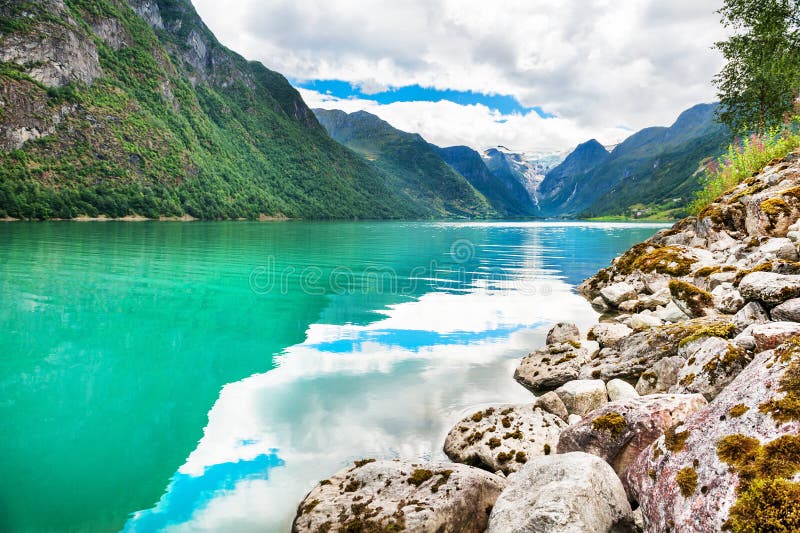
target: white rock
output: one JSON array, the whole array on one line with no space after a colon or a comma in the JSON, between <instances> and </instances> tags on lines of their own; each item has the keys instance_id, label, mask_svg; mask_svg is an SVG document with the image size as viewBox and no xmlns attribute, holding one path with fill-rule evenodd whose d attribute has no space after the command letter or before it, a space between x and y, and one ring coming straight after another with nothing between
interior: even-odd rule
<instances>
[{"instance_id":1,"label":"white rock","mask_svg":"<svg viewBox=\"0 0 800 533\"><path fill-rule=\"evenodd\" d=\"M551 345L567 343L580 343L580 332L577 326L573 323L564 322L555 324L548 332L546 338L546 344Z\"/></svg>"},{"instance_id":2,"label":"white rock","mask_svg":"<svg viewBox=\"0 0 800 533\"><path fill-rule=\"evenodd\" d=\"M489 519L487 533L562 533L607 532L631 525L634 520L631 509L621 482L610 465L596 456L580 452L534 458L519 472L509 480L508 485L496 502Z\"/></svg>"},{"instance_id":3,"label":"white rock","mask_svg":"<svg viewBox=\"0 0 800 533\"><path fill-rule=\"evenodd\" d=\"M663 358L658 361L647 371L641 374L635 388L638 394L643 396L668 391L671 387L677 383L677 377L680 370L687 360L680 356L672 356Z\"/></svg>"},{"instance_id":4,"label":"white rock","mask_svg":"<svg viewBox=\"0 0 800 533\"><path fill-rule=\"evenodd\" d=\"M598 324L591 328L590 332L590 336L596 339L601 348L610 347L617 343L617 342L633 333L633 330L626 325L615 322L604 322Z\"/></svg>"},{"instance_id":5,"label":"white rock","mask_svg":"<svg viewBox=\"0 0 800 533\"><path fill-rule=\"evenodd\" d=\"M714 273L709 276L708 281L709 288L713 290L716 287L722 284L727 283L731 283L735 280L736 276L735 270L730 272L718 272Z\"/></svg>"},{"instance_id":6,"label":"white rock","mask_svg":"<svg viewBox=\"0 0 800 533\"><path fill-rule=\"evenodd\" d=\"M800 231L789 231L787 234L787 238L791 241L795 243L797 243L800 239Z\"/></svg>"},{"instance_id":7,"label":"white rock","mask_svg":"<svg viewBox=\"0 0 800 533\"><path fill-rule=\"evenodd\" d=\"M620 282L604 287L600 290L600 294L608 304L616 307L621 303L625 301L636 297L637 293L633 286L625 282Z\"/></svg>"},{"instance_id":8,"label":"white rock","mask_svg":"<svg viewBox=\"0 0 800 533\"><path fill-rule=\"evenodd\" d=\"M625 381L618 379L613 379L606 384L607 393L610 400L614 401L638 397L640 396L634 387Z\"/></svg>"},{"instance_id":9,"label":"white rock","mask_svg":"<svg viewBox=\"0 0 800 533\"><path fill-rule=\"evenodd\" d=\"M733 318L733 322L737 329L737 331L741 331L753 324L761 324L769 321L769 317L760 304L756 302L751 302L747 304L736 313Z\"/></svg>"},{"instance_id":10,"label":"white rock","mask_svg":"<svg viewBox=\"0 0 800 533\"><path fill-rule=\"evenodd\" d=\"M765 254L771 254L778 258L792 261L797 259L797 252L795 244L789 238L770 238L768 241L760 246L760 251Z\"/></svg>"},{"instance_id":11,"label":"white rock","mask_svg":"<svg viewBox=\"0 0 800 533\"><path fill-rule=\"evenodd\" d=\"M683 312L674 302L670 301L666 306L658 308L653 313L654 316L666 322L674 322L672 323L683 321L691 318Z\"/></svg>"},{"instance_id":12,"label":"white rock","mask_svg":"<svg viewBox=\"0 0 800 533\"><path fill-rule=\"evenodd\" d=\"M770 305L777 305L787 300L800 297L800 275L786 275L769 272L754 272L744 277L740 283L739 290L742 296L747 300L758 300Z\"/></svg>"},{"instance_id":13,"label":"white rock","mask_svg":"<svg viewBox=\"0 0 800 533\"><path fill-rule=\"evenodd\" d=\"M650 328L659 326L663 324L662 320L656 316L650 314L640 313L632 316L628 324L634 331L642 331Z\"/></svg>"},{"instance_id":14,"label":"white rock","mask_svg":"<svg viewBox=\"0 0 800 533\"><path fill-rule=\"evenodd\" d=\"M570 414L567 421L569 426L578 423L584 418L579 415L574 414Z\"/></svg>"},{"instance_id":15,"label":"white rock","mask_svg":"<svg viewBox=\"0 0 800 533\"><path fill-rule=\"evenodd\" d=\"M772 309L771 314L772 319L776 321L785 321L800 322L800 298L795 298L785 302Z\"/></svg>"},{"instance_id":16,"label":"white rock","mask_svg":"<svg viewBox=\"0 0 800 533\"><path fill-rule=\"evenodd\" d=\"M711 293L715 308L723 313L734 314L746 304L738 290L734 289L732 284L728 283L724 283L717 286Z\"/></svg>"},{"instance_id":17,"label":"white rock","mask_svg":"<svg viewBox=\"0 0 800 533\"><path fill-rule=\"evenodd\" d=\"M608 401L607 393L605 383L601 380L574 380L566 383L557 389L555 391L563 401L569 413L583 416Z\"/></svg>"}]
</instances>

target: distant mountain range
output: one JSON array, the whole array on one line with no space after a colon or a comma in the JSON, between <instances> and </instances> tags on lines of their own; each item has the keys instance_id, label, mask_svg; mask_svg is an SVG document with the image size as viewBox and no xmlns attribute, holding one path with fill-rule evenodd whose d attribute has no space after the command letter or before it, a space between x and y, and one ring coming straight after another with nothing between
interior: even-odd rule
<instances>
[{"instance_id":1,"label":"distant mountain range","mask_svg":"<svg viewBox=\"0 0 800 533\"><path fill-rule=\"evenodd\" d=\"M487 149L481 154L466 146L441 148L427 143L418 135L403 132L367 112L347 114L340 111L314 110L319 120L333 138L365 157L384 175L392 188L415 201L427 203L442 189L457 193L440 205L434 214L468 214L476 210L476 205L465 187L441 188L444 183L456 184L457 180L443 169L443 163L452 168L488 201L496 214L504 217L569 218L612 216L673 218L682 215L695 190L701 186L704 164L721 154L730 141L730 132L714 120L715 104L700 104L682 113L671 127L646 127L609 150L594 139L581 144L568 154L535 154L516 152L502 146Z\"/></svg>"}]
</instances>

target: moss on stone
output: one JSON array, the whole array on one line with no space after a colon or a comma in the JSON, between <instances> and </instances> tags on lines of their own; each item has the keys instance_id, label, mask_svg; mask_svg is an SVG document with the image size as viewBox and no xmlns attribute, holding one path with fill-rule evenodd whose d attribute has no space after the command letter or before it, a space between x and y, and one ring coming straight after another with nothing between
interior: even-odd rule
<instances>
[{"instance_id":1,"label":"moss on stone","mask_svg":"<svg viewBox=\"0 0 800 533\"><path fill-rule=\"evenodd\" d=\"M677 432L676 430L677 426L672 426L665 431L664 436L664 445L667 450L673 453L677 453L682 451L690 434L688 430Z\"/></svg>"},{"instance_id":2,"label":"moss on stone","mask_svg":"<svg viewBox=\"0 0 800 533\"><path fill-rule=\"evenodd\" d=\"M730 322L719 321L705 324L692 328L686 328L685 335L679 342L679 346L684 346L696 340L706 337L717 337L727 339L733 337L736 333L736 326Z\"/></svg>"},{"instance_id":3,"label":"moss on stone","mask_svg":"<svg viewBox=\"0 0 800 533\"><path fill-rule=\"evenodd\" d=\"M792 209L784 199L780 197L774 197L765 200L760 203L760 208L768 217L771 221L780 216L785 215L787 216L791 214Z\"/></svg>"},{"instance_id":4,"label":"moss on stone","mask_svg":"<svg viewBox=\"0 0 800 533\"><path fill-rule=\"evenodd\" d=\"M506 416L501 419L501 423L504 428L510 428L511 424L511 419L507 416Z\"/></svg>"},{"instance_id":5,"label":"moss on stone","mask_svg":"<svg viewBox=\"0 0 800 533\"><path fill-rule=\"evenodd\" d=\"M471 416L471 420L476 423L481 421L482 420L484 415L482 411L480 411L475 413Z\"/></svg>"},{"instance_id":6,"label":"moss on stone","mask_svg":"<svg viewBox=\"0 0 800 533\"><path fill-rule=\"evenodd\" d=\"M513 432L509 432L503 435L503 439L513 439L522 440L524 437L523 433L518 429Z\"/></svg>"},{"instance_id":7,"label":"moss on stone","mask_svg":"<svg viewBox=\"0 0 800 533\"><path fill-rule=\"evenodd\" d=\"M679 384L682 386L687 387L691 386L696 378L696 374L694 373L689 373L683 377L679 380Z\"/></svg>"},{"instance_id":8,"label":"moss on stone","mask_svg":"<svg viewBox=\"0 0 800 533\"><path fill-rule=\"evenodd\" d=\"M744 277L752 273L759 272L770 272L773 270L773 266L771 262L765 262L767 263L762 263L750 269L744 270L740 270L735 277L733 282L734 286L738 286Z\"/></svg>"},{"instance_id":9,"label":"moss on stone","mask_svg":"<svg viewBox=\"0 0 800 533\"><path fill-rule=\"evenodd\" d=\"M358 460L357 459L354 463L355 467L359 468L367 464L375 462L375 459L371 458L368 459Z\"/></svg>"},{"instance_id":10,"label":"moss on stone","mask_svg":"<svg viewBox=\"0 0 800 533\"><path fill-rule=\"evenodd\" d=\"M517 451L516 455L515 456L515 462L523 464L527 462L527 456L525 452L523 451Z\"/></svg>"},{"instance_id":11,"label":"moss on stone","mask_svg":"<svg viewBox=\"0 0 800 533\"><path fill-rule=\"evenodd\" d=\"M762 531L800 531L800 484L788 480L800 471L800 436L792 435L784 435L764 445L757 439L739 434L734 434L722 438L717 445L717 454L720 460L730 465L739 478L739 483L736 488L737 498L724 525L724 529L737 532Z\"/></svg>"},{"instance_id":12,"label":"moss on stone","mask_svg":"<svg viewBox=\"0 0 800 533\"><path fill-rule=\"evenodd\" d=\"M678 486L683 497L687 498L693 494L696 490L698 482L698 478L696 470L692 467L685 467L676 473L676 483Z\"/></svg>"},{"instance_id":13,"label":"moss on stone","mask_svg":"<svg viewBox=\"0 0 800 533\"><path fill-rule=\"evenodd\" d=\"M596 431L605 431L616 437L623 433L627 427L627 421L620 413L613 411L610 412L593 419L592 424L592 429Z\"/></svg>"},{"instance_id":14,"label":"moss on stone","mask_svg":"<svg viewBox=\"0 0 800 533\"><path fill-rule=\"evenodd\" d=\"M685 251L678 247L670 246L651 248L638 251L642 252L630 262L626 261L623 264L625 269L624 273L628 274L634 271L639 271L647 273L655 272L661 274L678 277L688 275L691 271L692 266L697 262L693 257L687 256ZM630 252L635 250L635 246Z\"/></svg>"},{"instance_id":15,"label":"moss on stone","mask_svg":"<svg viewBox=\"0 0 800 533\"><path fill-rule=\"evenodd\" d=\"M554 363L556 366L574 359L577 357L577 354L573 352L570 352L566 354L561 358Z\"/></svg>"},{"instance_id":16,"label":"moss on stone","mask_svg":"<svg viewBox=\"0 0 800 533\"><path fill-rule=\"evenodd\" d=\"M658 375L651 371L647 371L643 373L642 373L640 377L646 381L652 386L655 386L658 382Z\"/></svg>"},{"instance_id":17,"label":"moss on stone","mask_svg":"<svg viewBox=\"0 0 800 533\"><path fill-rule=\"evenodd\" d=\"M759 411L769 415L778 422L800 421L800 339L795 337L775 350L775 360L785 363L789 363L779 381L778 391L785 394L780 398L774 397L759 405Z\"/></svg>"},{"instance_id":18,"label":"moss on stone","mask_svg":"<svg viewBox=\"0 0 800 533\"><path fill-rule=\"evenodd\" d=\"M502 444L501 443L500 439L496 437L493 437L488 440L487 444L491 450L498 447Z\"/></svg>"},{"instance_id":19,"label":"moss on stone","mask_svg":"<svg viewBox=\"0 0 800 533\"><path fill-rule=\"evenodd\" d=\"M713 306L713 299L711 294L689 283L679 280L672 279L669 283L669 288L671 296L675 299L685 303L694 316L703 316L706 309Z\"/></svg>"},{"instance_id":20,"label":"moss on stone","mask_svg":"<svg viewBox=\"0 0 800 533\"><path fill-rule=\"evenodd\" d=\"M513 452L508 453L504 452L499 452L496 458L498 462L498 463L503 464L509 461L513 458L514 454Z\"/></svg>"},{"instance_id":21,"label":"moss on stone","mask_svg":"<svg viewBox=\"0 0 800 533\"><path fill-rule=\"evenodd\" d=\"M434 474L431 470L427 469L415 469L411 475L407 480L408 483L413 485L418 486L432 478Z\"/></svg>"},{"instance_id":22,"label":"moss on stone","mask_svg":"<svg viewBox=\"0 0 800 533\"><path fill-rule=\"evenodd\" d=\"M740 404L735 405L729 409L728 414L731 418L737 418L743 416L748 410L749 412L749 407L745 406L745 405L740 403Z\"/></svg>"},{"instance_id":23,"label":"moss on stone","mask_svg":"<svg viewBox=\"0 0 800 533\"><path fill-rule=\"evenodd\" d=\"M544 444L543 449L544 455L550 455L551 451L551 447L548 443Z\"/></svg>"},{"instance_id":24,"label":"moss on stone","mask_svg":"<svg viewBox=\"0 0 800 533\"><path fill-rule=\"evenodd\" d=\"M453 471L448 469L448 470L439 471L436 474L441 477L431 486L431 492L434 493L438 492L439 488L443 485L447 483Z\"/></svg>"}]
</instances>

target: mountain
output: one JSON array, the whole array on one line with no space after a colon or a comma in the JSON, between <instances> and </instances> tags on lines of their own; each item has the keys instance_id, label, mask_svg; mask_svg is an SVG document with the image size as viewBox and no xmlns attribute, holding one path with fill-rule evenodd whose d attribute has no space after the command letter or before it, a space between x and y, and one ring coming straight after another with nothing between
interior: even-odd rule
<instances>
[{"instance_id":1,"label":"mountain","mask_svg":"<svg viewBox=\"0 0 800 533\"><path fill-rule=\"evenodd\" d=\"M505 182L514 181L518 182L526 189L538 215L539 207L538 189L548 171L562 161L563 155L559 153L549 153L537 154L521 152L515 152L503 146L498 146L484 151L483 156L486 165L493 174Z\"/></svg>"},{"instance_id":2,"label":"mountain","mask_svg":"<svg viewBox=\"0 0 800 533\"><path fill-rule=\"evenodd\" d=\"M284 77L223 47L200 19L189 0L42 0L0 2L0 217L33 218L142 215L148 217L189 215L204 219L274 217L327 218L379 218L416 216L420 213L387 187L383 176L350 151L332 140Z\"/></svg>"},{"instance_id":3,"label":"mountain","mask_svg":"<svg viewBox=\"0 0 800 533\"><path fill-rule=\"evenodd\" d=\"M497 174L491 172L478 152L466 146L456 146L444 148L434 147L443 159L460 174L488 200L491 205L500 215L508 217L528 217L536 215L538 211L528 191L520 181L507 173Z\"/></svg>"},{"instance_id":4,"label":"mountain","mask_svg":"<svg viewBox=\"0 0 800 533\"><path fill-rule=\"evenodd\" d=\"M408 133L398 130L376 116L364 111L349 114L338 110L314 109L317 118L332 138L359 154L383 176L389 189L406 199L412 207L426 216L486 216L494 214L487 201L467 180L444 161L436 149L417 134Z\"/></svg>"},{"instance_id":5,"label":"mountain","mask_svg":"<svg viewBox=\"0 0 800 533\"><path fill-rule=\"evenodd\" d=\"M704 164L724 151L731 139L730 131L715 120L715 112L718 104L700 104L683 112L672 126L646 128L632 135L613 149L610 154L595 141L582 144L560 165L549 172L540 187L542 213L548 216L574 217L579 216L628 215L633 216L659 213L668 216L676 217L691 199L694 191L701 187Z\"/></svg>"},{"instance_id":6,"label":"mountain","mask_svg":"<svg viewBox=\"0 0 800 533\"><path fill-rule=\"evenodd\" d=\"M580 184L586 181L592 171L607 160L611 155L597 140L593 139L580 145L560 164L548 172L539 187L537 193L540 199L540 204L543 214L550 216L558 216L564 214L563 207L571 205L574 201Z\"/></svg>"}]
</instances>

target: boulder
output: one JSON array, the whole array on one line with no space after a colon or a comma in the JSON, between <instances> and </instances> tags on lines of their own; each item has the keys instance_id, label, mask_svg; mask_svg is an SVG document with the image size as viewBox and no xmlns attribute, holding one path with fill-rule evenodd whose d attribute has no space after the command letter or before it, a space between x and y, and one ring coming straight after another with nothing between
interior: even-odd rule
<instances>
[{"instance_id":1,"label":"boulder","mask_svg":"<svg viewBox=\"0 0 800 533\"><path fill-rule=\"evenodd\" d=\"M783 321L800 322L800 298L795 298L786 301L772 309L771 313L770 313L772 320L779 321Z\"/></svg>"},{"instance_id":2,"label":"boulder","mask_svg":"<svg viewBox=\"0 0 800 533\"><path fill-rule=\"evenodd\" d=\"M686 359L680 356L672 356L657 361L651 368L641 374L635 388L638 394L642 396L669 391L671 387L677 383L679 373L681 369L686 363Z\"/></svg>"},{"instance_id":3,"label":"boulder","mask_svg":"<svg viewBox=\"0 0 800 533\"><path fill-rule=\"evenodd\" d=\"M635 331L641 331L662 325L663 321L657 317L647 312L635 314L628 321L628 326Z\"/></svg>"},{"instance_id":4,"label":"boulder","mask_svg":"<svg viewBox=\"0 0 800 533\"><path fill-rule=\"evenodd\" d=\"M713 315L713 298L711 294L689 283L679 280L671 280L669 286L673 301L682 312L689 316L698 317Z\"/></svg>"},{"instance_id":5,"label":"boulder","mask_svg":"<svg viewBox=\"0 0 800 533\"><path fill-rule=\"evenodd\" d=\"M734 289L732 284L726 283L717 286L711 293L713 301L714 307L722 313L731 314L735 314L746 304L738 290Z\"/></svg>"},{"instance_id":6,"label":"boulder","mask_svg":"<svg viewBox=\"0 0 800 533\"><path fill-rule=\"evenodd\" d=\"M563 344L578 345L580 344L580 332L577 326L573 323L558 323L550 329L546 337L546 344L549 345Z\"/></svg>"},{"instance_id":7,"label":"boulder","mask_svg":"<svg viewBox=\"0 0 800 533\"><path fill-rule=\"evenodd\" d=\"M626 472L625 479L630 497L641 505L646 531L721 531L726 528L735 531L797 531L800 525L796 511L799 494L797 483L787 481L798 474L797 456L800 415L797 406L800 398L800 346L794 340L773 351L762 352L704 409L696 413L658 439L636 459Z\"/></svg>"},{"instance_id":8,"label":"boulder","mask_svg":"<svg viewBox=\"0 0 800 533\"><path fill-rule=\"evenodd\" d=\"M538 397L534 403L534 407L538 407L547 412L555 415L565 421L568 421L569 414L566 407L560 397L554 391L550 391Z\"/></svg>"},{"instance_id":9,"label":"boulder","mask_svg":"<svg viewBox=\"0 0 800 533\"><path fill-rule=\"evenodd\" d=\"M637 456L666 430L684 420L707 405L707 401L700 395L696 394L685 395L658 394L611 402L606 404L588 414L580 423L570 426L562 432L558 444L558 453L582 451L596 455L610 464L618 474L622 475L627 467Z\"/></svg>"},{"instance_id":10,"label":"boulder","mask_svg":"<svg viewBox=\"0 0 800 533\"><path fill-rule=\"evenodd\" d=\"M305 498L298 508L291 532L348 531L398 531L403 530L436 533L483 532L487 526L489 512L507 482L503 478L473 467L446 463L423 463L400 461L377 461L365 460L345 469L317 485Z\"/></svg>"},{"instance_id":11,"label":"boulder","mask_svg":"<svg viewBox=\"0 0 800 533\"><path fill-rule=\"evenodd\" d=\"M588 337L597 341L601 348L608 347L613 347L617 342L633 333L632 329L625 325L617 322L603 322L592 327L589 332Z\"/></svg>"},{"instance_id":12,"label":"boulder","mask_svg":"<svg viewBox=\"0 0 800 533\"><path fill-rule=\"evenodd\" d=\"M613 379L606 384L607 393L610 400L612 401L622 400L630 398L635 398L640 396L634 387L629 383L619 379Z\"/></svg>"},{"instance_id":13,"label":"boulder","mask_svg":"<svg viewBox=\"0 0 800 533\"><path fill-rule=\"evenodd\" d=\"M702 394L709 402L742 371L750 361L746 351L730 341L716 337L712 337L704 340L702 344L691 355L681 369L677 377L677 382L669 391L677 394L695 393Z\"/></svg>"},{"instance_id":14,"label":"boulder","mask_svg":"<svg viewBox=\"0 0 800 533\"><path fill-rule=\"evenodd\" d=\"M634 519L622 485L611 467L607 463L592 455L578 452L561 455L534 458L519 472L510 479L507 488L496 501L489 520L488 533L526 532L531 533L570 533L623 531L632 526Z\"/></svg>"},{"instance_id":15,"label":"boulder","mask_svg":"<svg viewBox=\"0 0 800 533\"><path fill-rule=\"evenodd\" d=\"M479 467L492 472L501 471L506 474L517 471L532 457L548 454L556 448L560 431L568 425L560 417L529 404L497 405L477 412L463 419L451 429L445 440L444 451L453 461Z\"/></svg>"},{"instance_id":16,"label":"boulder","mask_svg":"<svg viewBox=\"0 0 800 533\"><path fill-rule=\"evenodd\" d=\"M798 257L795 244L788 238L771 238L759 247L760 252L764 254L769 254L773 255L777 258L789 261L796 261Z\"/></svg>"},{"instance_id":17,"label":"boulder","mask_svg":"<svg viewBox=\"0 0 800 533\"><path fill-rule=\"evenodd\" d=\"M792 275L780 274L769 272L754 272L745 276L739 284L739 290L744 299L750 301L756 300L771 306L775 306L794 298L800 297L800 275Z\"/></svg>"},{"instance_id":18,"label":"boulder","mask_svg":"<svg viewBox=\"0 0 800 533\"><path fill-rule=\"evenodd\" d=\"M674 302L670 301L666 306L658 307L653 313L653 315L666 322L670 322L674 323L686 320L690 318L687 314L682 311Z\"/></svg>"},{"instance_id":19,"label":"boulder","mask_svg":"<svg viewBox=\"0 0 800 533\"><path fill-rule=\"evenodd\" d=\"M671 297L669 289L666 286L660 289L653 294L649 295L643 295L639 297L639 307L643 310L654 310L661 306L665 306L671 302Z\"/></svg>"},{"instance_id":20,"label":"boulder","mask_svg":"<svg viewBox=\"0 0 800 533\"><path fill-rule=\"evenodd\" d=\"M591 378L609 380L614 378L635 379L661 359L678 355L680 344L688 338L698 339L703 337L720 336L720 331L727 334L722 336L732 336L735 332L731 323L723 319L705 317L652 328L626 337L611 349L604 349L585 366L580 371L580 378Z\"/></svg>"},{"instance_id":21,"label":"boulder","mask_svg":"<svg viewBox=\"0 0 800 533\"><path fill-rule=\"evenodd\" d=\"M560 397L570 414L576 414L582 416L595 409L608 401L607 393L605 383L600 380L574 380L566 383L554 391Z\"/></svg>"},{"instance_id":22,"label":"boulder","mask_svg":"<svg viewBox=\"0 0 800 533\"><path fill-rule=\"evenodd\" d=\"M576 348L568 344L557 344L543 347L533 352L522 359L514 374L514 378L525 387L535 393L554 389L563 384L578 377L582 367L587 364L589 357L588 351L584 348Z\"/></svg>"},{"instance_id":23,"label":"boulder","mask_svg":"<svg viewBox=\"0 0 800 533\"><path fill-rule=\"evenodd\" d=\"M741 331L753 324L761 324L769 321L769 317L761 305L757 302L749 302L734 315L733 321L738 331Z\"/></svg>"},{"instance_id":24,"label":"boulder","mask_svg":"<svg viewBox=\"0 0 800 533\"><path fill-rule=\"evenodd\" d=\"M609 305L613 307L618 307L623 302L635 298L637 294L636 289L628 283L624 282L615 283L602 288L599 293Z\"/></svg>"},{"instance_id":25,"label":"boulder","mask_svg":"<svg viewBox=\"0 0 800 533\"><path fill-rule=\"evenodd\" d=\"M751 331L756 343L756 351L759 352L774 348L793 337L800 334L800 323L794 322L770 322L754 326Z\"/></svg>"}]
</instances>

